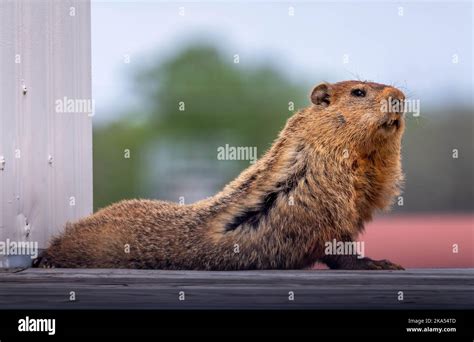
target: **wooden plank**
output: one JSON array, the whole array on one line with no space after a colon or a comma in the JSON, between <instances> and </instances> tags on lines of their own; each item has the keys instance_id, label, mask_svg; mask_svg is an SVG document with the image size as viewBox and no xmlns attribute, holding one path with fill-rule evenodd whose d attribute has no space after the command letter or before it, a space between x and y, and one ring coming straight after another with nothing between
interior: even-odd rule
<instances>
[{"instance_id":1,"label":"wooden plank","mask_svg":"<svg viewBox=\"0 0 474 342\"><path fill-rule=\"evenodd\" d=\"M92 130L91 117L85 111L57 111L57 101L71 100L76 102L91 101L90 2L85 0L49 1L19 0L19 1L0 1L0 72L2 79L0 86L0 155L5 157L5 169L0 171L0 241L11 240L37 242L40 248L46 247L50 237L63 229L65 222L85 216L92 212ZM22 91L23 83L27 89L26 93Z\"/></svg>"},{"instance_id":2,"label":"wooden plank","mask_svg":"<svg viewBox=\"0 0 474 342\"><path fill-rule=\"evenodd\" d=\"M474 269L421 269L402 271L338 271L326 270L218 272L102 269L29 269L19 272L0 272L0 307L7 309L139 309L348 309L474 309ZM75 291L76 301L69 301L71 291ZM294 301L289 301L289 290L294 292ZM398 301L399 291L403 291L404 301ZM185 300L179 300L179 291L184 291Z\"/></svg>"}]
</instances>

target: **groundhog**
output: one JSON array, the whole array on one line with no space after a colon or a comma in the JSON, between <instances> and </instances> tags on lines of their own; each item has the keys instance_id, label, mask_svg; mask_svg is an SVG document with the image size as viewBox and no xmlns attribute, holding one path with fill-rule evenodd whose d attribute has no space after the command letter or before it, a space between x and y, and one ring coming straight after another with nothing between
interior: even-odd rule
<instances>
[{"instance_id":1,"label":"groundhog","mask_svg":"<svg viewBox=\"0 0 474 342\"><path fill-rule=\"evenodd\" d=\"M402 179L400 150L404 124L403 110L404 94L394 87L376 83L357 81L345 81L333 84L325 83L315 86L310 95L311 105L294 114L266 153L215 196L189 205L183 205L155 200L125 200L107 207L77 222L67 224L64 232L54 239L38 264L48 267L139 268L146 269L203 270L298 269L311 267L316 262L324 263L333 269L402 269L402 267L385 260L378 261L355 255L329 255L325 253L326 242L334 241L353 242L377 210L387 209L395 196L400 193Z\"/></svg>"}]
</instances>

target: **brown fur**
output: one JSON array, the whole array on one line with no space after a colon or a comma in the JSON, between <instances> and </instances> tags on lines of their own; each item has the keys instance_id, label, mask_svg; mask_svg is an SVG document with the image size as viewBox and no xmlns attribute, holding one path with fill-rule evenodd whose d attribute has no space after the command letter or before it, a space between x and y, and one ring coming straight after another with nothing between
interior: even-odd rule
<instances>
[{"instance_id":1,"label":"brown fur","mask_svg":"<svg viewBox=\"0 0 474 342\"><path fill-rule=\"evenodd\" d=\"M68 224L63 234L54 239L44 254L42 264L60 267L99 267L226 270L253 269L297 269L311 266L316 260L325 262L332 268L379 268L400 269L390 262L350 257L332 257L324 254L324 243L331 240L350 241L356 238L376 209L386 209L398 193L402 179L400 156L401 139L404 128L403 117L398 113L382 113L381 101L390 97L404 100L404 94L392 87L369 82L347 81L334 84L321 84L311 94L312 105L300 111L291 117L269 151L214 197L189 205L184 205L152 200L125 200L107 207L75 223ZM399 129L390 130L380 126L390 118L399 118ZM355 87L366 91L366 97L356 97L350 94Z\"/></svg>"}]
</instances>

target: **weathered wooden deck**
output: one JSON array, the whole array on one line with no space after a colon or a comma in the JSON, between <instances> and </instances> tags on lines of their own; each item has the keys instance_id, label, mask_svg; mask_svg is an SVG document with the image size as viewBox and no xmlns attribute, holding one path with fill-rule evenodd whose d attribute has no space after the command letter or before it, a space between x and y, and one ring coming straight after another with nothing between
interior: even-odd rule
<instances>
[{"instance_id":1,"label":"weathered wooden deck","mask_svg":"<svg viewBox=\"0 0 474 342\"><path fill-rule=\"evenodd\" d=\"M214 272L186 271L87 269L29 269L21 271L0 270L0 309L211 309L360 309L474 309L474 269L417 269L402 271L344 271L322 270ZM75 291L76 301L70 301L70 291ZM398 292L403 290L404 300L398 301ZM289 291L294 292L294 301L289 300ZM186 300L178 300L182 290Z\"/></svg>"}]
</instances>

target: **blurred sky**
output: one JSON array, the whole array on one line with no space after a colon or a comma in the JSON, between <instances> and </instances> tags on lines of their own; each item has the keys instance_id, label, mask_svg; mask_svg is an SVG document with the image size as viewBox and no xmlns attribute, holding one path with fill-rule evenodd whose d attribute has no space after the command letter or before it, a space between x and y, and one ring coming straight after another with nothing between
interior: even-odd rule
<instances>
[{"instance_id":1,"label":"blurred sky","mask_svg":"<svg viewBox=\"0 0 474 342\"><path fill-rule=\"evenodd\" d=\"M184 2L142 1L92 1L92 34L93 96L96 102L96 121L102 122L118 117L126 107L138 106L131 76L139 66L153 59L164 59L193 42L207 40L215 43L231 61L235 53L240 55L240 67L250 67L256 63L270 63L294 80L308 86L323 80L330 82L356 78L398 85L412 98L421 99L421 107L451 106L456 103L471 107L473 103L473 28L472 24L473 10L471 1L456 2L450 1L371 2L305 1L278 2L274 1L202 1ZM294 16L288 16L289 6L294 7ZM130 64L124 63L124 55L130 55ZM451 61L455 53L459 59L457 65ZM185 7L185 16L179 16L179 9ZM349 63L344 63L344 54L349 55ZM403 16L399 16L399 7L403 7Z\"/></svg>"}]
</instances>

